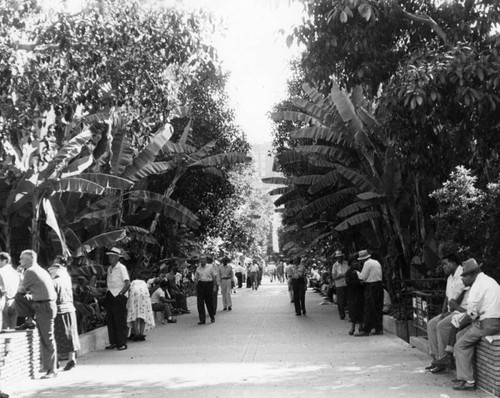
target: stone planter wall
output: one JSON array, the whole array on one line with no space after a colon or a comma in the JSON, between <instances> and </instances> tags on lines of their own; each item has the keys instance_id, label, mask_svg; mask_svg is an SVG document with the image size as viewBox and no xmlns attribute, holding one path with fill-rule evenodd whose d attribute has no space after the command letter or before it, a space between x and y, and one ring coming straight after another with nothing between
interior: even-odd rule
<instances>
[{"instance_id":1,"label":"stone planter wall","mask_svg":"<svg viewBox=\"0 0 500 398\"><path fill-rule=\"evenodd\" d=\"M417 336L417 331L411 320L407 321L401 321L395 320L392 316L384 315L383 320L383 326L385 330L399 337L409 343L410 336Z\"/></svg>"}]
</instances>

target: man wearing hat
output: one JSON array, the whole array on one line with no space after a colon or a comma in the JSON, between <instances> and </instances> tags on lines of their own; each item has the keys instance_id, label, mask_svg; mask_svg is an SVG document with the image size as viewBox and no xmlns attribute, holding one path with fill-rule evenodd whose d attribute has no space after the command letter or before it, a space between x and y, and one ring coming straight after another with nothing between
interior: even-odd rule
<instances>
[{"instance_id":1,"label":"man wearing hat","mask_svg":"<svg viewBox=\"0 0 500 398\"><path fill-rule=\"evenodd\" d=\"M121 257L121 250L115 247L106 252L110 266L107 271L107 286L108 290L105 297L106 320L108 329L109 345L104 348L111 349L123 350L127 349L127 337L128 333L127 318L127 293L130 287L130 279L126 267L119 261Z\"/></svg>"},{"instance_id":2,"label":"man wearing hat","mask_svg":"<svg viewBox=\"0 0 500 398\"><path fill-rule=\"evenodd\" d=\"M476 344L485 336L500 334L500 285L492 278L483 273L475 260L471 258L463 263L462 280L465 286L470 286L467 308L467 310L459 324L472 321L472 325L468 328L460 332L454 349L455 353L457 373L456 379L458 383L454 388L456 390L474 390L476 387L474 377L474 372L473 361Z\"/></svg>"},{"instance_id":3,"label":"man wearing hat","mask_svg":"<svg viewBox=\"0 0 500 398\"><path fill-rule=\"evenodd\" d=\"M332 275L332 279L334 282L336 292L338 312L341 320L345 319L346 314L345 312L347 305L347 286L346 282L345 275L349 267L347 261L344 260L344 253L340 250L336 250L334 257L336 258L336 262L333 264L331 273Z\"/></svg>"},{"instance_id":4,"label":"man wearing hat","mask_svg":"<svg viewBox=\"0 0 500 398\"><path fill-rule=\"evenodd\" d=\"M364 284L364 305L363 328L360 332L354 334L354 336L368 336L373 329L375 330L374 334L383 334L383 306L384 294L382 282L382 268L380 263L372 258L366 249L358 252L358 260L362 266L360 278Z\"/></svg>"}]
</instances>

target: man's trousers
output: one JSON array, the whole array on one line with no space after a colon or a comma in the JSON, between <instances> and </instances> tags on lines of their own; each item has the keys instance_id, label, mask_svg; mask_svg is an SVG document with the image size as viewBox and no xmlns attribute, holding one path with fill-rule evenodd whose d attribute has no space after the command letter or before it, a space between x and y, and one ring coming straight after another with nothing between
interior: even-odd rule
<instances>
[{"instance_id":1,"label":"man's trousers","mask_svg":"<svg viewBox=\"0 0 500 398\"><path fill-rule=\"evenodd\" d=\"M111 292L107 291L105 298L106 319L108 331L109 343L112 345L125 345L127 342L128 331L127 320L127 296L121 295L113 296Z\"/></svg>"},{"instance_id":2,"label":"man's trousers","mask_svg":"<svg viewBox=\"0 0 500 398\"><path fill-rule=\"evenodd\" d=\"M202 282L204 281L198 281L197 286L197 306L199 317L200 322L206 322L206 317L205 306L211 318L215 316L213 305L214 301L214 282L212 281Z\"/></svg>"}]
</instances>

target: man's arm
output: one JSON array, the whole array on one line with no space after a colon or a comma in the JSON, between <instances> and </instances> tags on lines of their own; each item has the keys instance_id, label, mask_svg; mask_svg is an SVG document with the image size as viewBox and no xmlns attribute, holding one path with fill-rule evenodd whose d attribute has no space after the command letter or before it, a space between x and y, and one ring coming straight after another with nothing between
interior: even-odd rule
<instances>
[{"instance_id":1,"label":"man's arm","mask_svg":"<svg viewBox=\"0 0 500 398\"><path fill-rule=\"evenodd\" d=\"M122 290L118 293L121 295L125 295L126 293L130 288L130 282L129 280L125 280L124 282L124 286Z\"/></svg>"}]
</instances>

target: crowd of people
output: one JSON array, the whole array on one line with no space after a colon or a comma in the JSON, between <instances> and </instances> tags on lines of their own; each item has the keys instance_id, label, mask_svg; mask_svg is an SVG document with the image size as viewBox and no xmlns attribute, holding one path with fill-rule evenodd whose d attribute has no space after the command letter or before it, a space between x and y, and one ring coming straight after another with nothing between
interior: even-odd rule
<instances>
[{"instance_id":1,"label":"crowd of people","mask_svg":"<svg viewBox=\"0 0 500 398\"><path fill-rule=\"evenodd\" d=\"M206 324L207 316L213 324L217 311L219 287L221 291L223 311L233 311L232 295L246 283L247 288L257 291L262 283L263 273L267 273L271 283L287 283L289 294L296 316L306 316L306 292L308 285L324 296L323 304L336 303L339 318L350 322L349 335L361 337L383 333L383 315L390 309L390 300L383 284L382 266L366 249L347 257L342 250L335 250L334 261L308 267L306 261L298 257L288 262L270 263L266 269L260 261L235 261L226 255L218 259L206 254L191 258L181 272L176 260L161 262L157 274L151 278L130 280L127 268L121 261L122 250L115 247L106 252L108 263L104 304L109 343L106 349L126 350L128 341L145 341L147 331L155 326L155 313L161 314L161 324L173 324L178 321L173 316L188 313L187 298L194 291L196 296L199 326ZM21 253L18 270L12 266L9 254L0 251L0 323L4 330L37 328L40 338L42 363L44 371L43 380L56 377L62 359L68 360L62 370L69 371L76 366L76 354L79 349L78 326L73 296L74 287L64 257L58 255L47 270L38 265L36 251L26 250ZM473 258L461 263L456 254L448 253L441 259L447 278L446 296L441 313L427 323L430 354L434 360L426 369L433 373L440 373L449 368L456 368L455 390L472 390L476 388L474 377L473 359L475 346L482 337L500 333L500 286L490 277L484 274ZM9 396L0 392L0 398Z\"/></svg>"}]
</instances>

